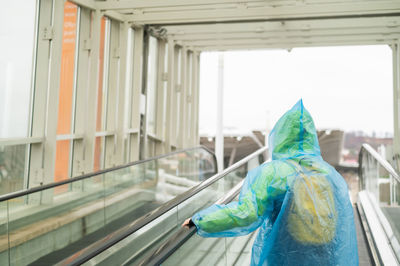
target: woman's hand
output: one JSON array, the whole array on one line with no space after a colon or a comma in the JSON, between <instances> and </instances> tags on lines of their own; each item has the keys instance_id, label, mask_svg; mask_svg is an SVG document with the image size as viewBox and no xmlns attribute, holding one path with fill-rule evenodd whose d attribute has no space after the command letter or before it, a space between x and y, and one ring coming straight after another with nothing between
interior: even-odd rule
<instances>
[{"instance_id":1,"label":"woman's hand","mask_svg":"<svg viewBox=\"0 0 400 266\"><path fill-rule=\"evenodd\" d=\"M189 226L191 218L189 218L185 220L181 226L181 227L189 229Z\"/></svg>"}]
</instances>

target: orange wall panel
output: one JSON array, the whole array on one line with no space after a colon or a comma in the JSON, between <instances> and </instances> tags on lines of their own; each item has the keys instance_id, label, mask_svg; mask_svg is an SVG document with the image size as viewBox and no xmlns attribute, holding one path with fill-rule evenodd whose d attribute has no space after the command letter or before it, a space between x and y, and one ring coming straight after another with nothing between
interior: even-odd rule
<instances>
[{"instance_id":1,"label":"orange wall panel","mask_svg":"<svg viewBox=\"0 0 400 266\"><path fill-rule=\"evenodd\" d=\"M76 42L77 14L78 9L76 5L67 1L64 6L64 18L62 43L61 66L60 81L59 94L58 115L57 134L71 134L72 108L74 83L74 71ZM56 157L54 181L60 181L69 178L68 172L69 168L70 147L70 140L58 141L56 147ZM59 189L63 190L67 187Z\"/></svg>"}]
</instances>

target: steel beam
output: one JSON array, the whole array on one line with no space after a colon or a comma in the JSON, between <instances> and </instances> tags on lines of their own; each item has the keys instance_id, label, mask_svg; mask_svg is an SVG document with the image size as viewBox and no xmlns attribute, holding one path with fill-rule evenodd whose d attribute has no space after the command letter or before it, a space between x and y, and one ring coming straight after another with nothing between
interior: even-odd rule
<instances>
[{"instance_id":1,"label":"steel beam","mask_svg":"<svg viewBox=\"0 0 400 266\"><path fill-rule=\"evenodd\" d=\"M353 29L374 28L376 27L396 30L400 25L400 16L396 16L392 17L359 18L324 19L314 20L294 20L282 22L278 21L251 22L217 23L190 25L175 25L163 26L169 34L179 35L192 34L223 33L230 33L253 32L257 33L287 31L295 31L295 30L307 32L307 31L318 30Z\"/></svg>"},{"instance_id":2,"label":"steel beam","mask_svg":"<svg viewBox=\"0 0 400 266\"><path fill-rule=\"evenodd\" d=\"M36 56L35 68L41 70L33 72L35 76L33 87L35 92L33 99L33 112L31 132L31 137L38 139L44 138L46 123L47 96L48 88L50 61L49 53L52 43L52 41L46 38L42 38L42 33L43 29L51 25L52 13L52 0L44 0L39 2L37 15L39 15L37 19L38 23L37 41ZM27 183L28 188L34 187L44 183L43 159L44 157L44 147L43 142L31 144L28 178Z\"/></svg>"},{"instance_id":3,"label":"steel beam","mask_svg":"<svg viewBox=\"0 0 400 266\"><path fill-rule=\"evenodd\" d=\"M84 157L85 163L85 172L88 173L93 171L94 163L95 138L96 128L97 104L97 94L99 83L99 67L100 45L101 24L102 14L98 11L92 11L91 39L89 40L91 45L89 63L89 78L88 76L89 83L87 95L87 104L86 109L87 115L85 135L84 139L85 145L85 153Z\"/></svg>"},{"instance_id":4,"label":"steel beam","mask_svg":"<svg viewBox=\"0 0 400 266\"><path fill-rule=\"evenodd\" d=\"M399 42L392 45L393 65L393 107L394 129L394 136L393 151L395 156L400 156L400 64L400 51Z\"/></svg>"},{"instance_id":5,"label":"steel beam","mask_svg":"<svg viewBox=\"0 0 400 266\"><path fill-rule=\"evenodd\" d=\"M277 49L282 49L289 50L294 48L303 47L315 47L338 46L345 46L376 45L381 45L392 44L396 42L396 38L392 40L379 40L373 41L369 40L361 41L347 41L335 42L337 41L315 43L309 42L292 42L270 43L267 42L263 43L259 43L255 44L251 43L235 44L227 45L229 44L222 45L218 44L206 46L192 46L196 49L200 51L223 51L244 50Z\"/></svg>"},{"instance_id":6,"label":"steel beam","mask_svg":"<svg viewBox=\"0 0 400 266\"><path fill-rule=\"evenodd\" d=\"M117 108L116 129L116 145L115 164L120 165L124 163L125 145L125 141L126 135L125 131L126 127L125 122L129 113L125 112L126 108L126 103L125 99L128 97L129 93L126 89L128 80L126 76L132 73L127 73L127 69L128 61L132 58L128 58L128 49L131 47L128 47L128 38L130 26L126 23L121 23L119 29L120 30L119 37L119 47L120 55L118 83Z\"/></svg>"},{"instance_id":7,"label":"steel beam","mask_svg":"<svg viewBox=\"0 0 400 266\"><path fill-rule=\"evenodd\" d=\"M252 8L245 5L238 5L235 9L231 7L216 9L211 6L207 9L200 10L195 7L192 9L186 9L181 11L159 12L151 12L151 10L142 10L127 17L128 21L150 24L165 24L188 23L196 23L205 22L209 23L227 21L245 21L307 19L313 18L317 19L324 18L338 18L368 16L385 16L400 13L400 1L379 1L367 2L363 1L353 2L348 1L346 2L319 4L284 6L277 6L269 5L266 1L264 6L259 6Z\"/></svg>"},{"instance_id":8,"label":"steel beam","mask_svg":"<svg viewBox=\"0 0 400 266\"><path fill-rule=\"evenodd\" d=\"M218 58L218 76L217 99L217 117L216 134L215 149L215 153L217 161L218 172L222 172L224 168L224 147L223 124L223 100L224 78L224 56L222 52Z\"/></svg>"},{"instance_id":9,"label":"steel beam","mask_svg":"<svg viewBox=\"0 0 400 266\"><path fill-rule=\"evenodd\" d=\"M181 50L180 67L180 102L178 103L180 106L180 111L178 115L179 119L179 128L177 128L178 132L177 131L178 141L178 148L185 148L186 130L187 104L187 85L186 81L187 61L187 47L183 46Z\"/></svg>"},{"instance_id":10,"label":"steel beam","mask_svg":"<svg viewBox=\"0 0 400 266\"><path fill-rule=\"evenodd\" d=\"M157 94L156 92L157 107L156 112L157 110L156 117L156 133L155 131L156 136L160 141L156 143L156 155L165 153L164 146L165 138L165 124L166 104L165 100L166 94L165 88L166 84L165 76L166 72L165 66L166 60L166 49L167 45L165 40L159 40L158 50L157 80L156 86Z\"/></svg>"},{"instance_id":11,"label":"steel beam","mask_svg":"<svg viewBox=\"0 0 400 266\"><path fill-rule=\"evenodd\" d=\"M175 8L193 6L198 6L222 4L239 4L245 2L249 3L253 2L255 3L260 2L258 3L262 3L265 1L257 0L245 0L247 1L239 0L204 0L200 1L196 0L170 0L166 1L162 0L126 0L122 1L105 1L96 3L97 8L104 10L110 10L133 9L156 8L164 8L166 7L171 8Z\"/></svg>"},{"instance_id":12,"label":"steel beam","mask_svg":"<svg viewBox=\"0 0 400 266\"><path fill-rule=\"evenodd\" d=\"M143 45L144 29L141 27L137 27L134 32L134 42L133 65L133 69L132 78L133 82L132 87L133 85L132 91L133 90L132 96L131 123L130 127L138 132L130 134L130 161L134 161L139 160L140 146L140 138L139 134L140 130L140 103L142 87L142 77Z\"/></svg>"},{"instance_id":13,"label":"steel beam","mask_svg":"<svg viewBox=\"0 0 400 266\"><path fill-rule=\"evenodd\" d=\"M49 74L48 105L46 117L46 122L44 148L44 157L43 161L44 169L44 184L54 182L55 165L56 155L56 137L58 118L59 91L60 85L61 62L62 50L63 25L64 15L64 1L54 1L53 28L55 33L51 43L50 63Z\"/></svg>"},{"instance_id":14,"label":"steel beam","mask_svg":"<svg viewBox=\"0 0 400 266\"><path fill-rule=\"evenodd\" d=\"M200 56L198 52L193 52L193 67L192 88L192 92L193 96L192 97L193 113L192 117L193 121L192 123L193 131L193 141L192 146L195 146L199 144L199 100L200 96L199 89L199 75L200 63L199 58Z\"/></svg>"},{"instance_id":15,"label":"steel beam","mask_svg":"<svg viewBox=\"0 0 400 266\"><path fill-rule=\"evenodd\" d=\"M169 38L168 42L167 77L167 89L166 109L165 107L166 114L165 119L166 119L164 151L166 152L170 152L172 143L173 133L172 129L173 125L172 121L176 118L173 117L173 105L174 101L173 101L175 86L175 44L173 40Z\"/></svg>"},{"instance_id":16,"label":"steel beam","mask_svg":"<svg viewBox=\"0 0 400 266\"><path fill-rule=\"evenodd\" d=\"M74 127L73 134L85 132L86 128L86 123L88 119L86 109L89 101L88 96L90 84L89 80L90 72L90 52L91 46L90 42L91 34L90 32L92 16L91 17L92 11L87 8L81 8L80 14L79 43L77 50L78 55L76 65L77 63L76 88L75 113L74 120ZM72 176L77 176L85 173L85 135L81 134L84 138L80 139L74 139L72 159ZM73 139L72 137L68 139Z\"/></svg>"}]
</instances>

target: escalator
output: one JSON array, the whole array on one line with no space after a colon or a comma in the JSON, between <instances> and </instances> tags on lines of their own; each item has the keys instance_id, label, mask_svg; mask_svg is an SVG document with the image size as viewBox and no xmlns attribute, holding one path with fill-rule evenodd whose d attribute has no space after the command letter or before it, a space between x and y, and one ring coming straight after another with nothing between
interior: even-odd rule
<instances>
[{"instance_id":1,"label":"escalator","mask_svg":"<svg viewBox=\"0 0 400 266\"><path fill-rule=\"evenodd\" d=\"M230 238L202 238L196 234L196 230L194 227L189 230L182 229L162 244L162 247L152 253L139 263L139 265L183 265L249 265L251 258L251 249L257 231L245 236ZM357 233L359 259L360 265L364 266L371 265L375 265L366 238L362 223L357 210L355 208L355 222ZM241 188L242 187L238 186L228 193L219 203L226 204L232 200L236 200Z\"/></svg>"},{"instance_id":2,"label":"escalator","mask_svg":"<svg viewBox=\"0 0 400 266\"><path fill-rule=\"evenodd\" d=\"M180 224L187 218L191 216L195 212L215 202L215 198L220 198L230 191L234 188L240 185L249 169L256 167L265 161L264 153L265 155L268 148L262 148L254 153L221 172L203 181L203 182L170 200L153 211L134 221L120 228L114 228L115 231L90 245L68 256L57 263L59 265L129 265L136 265L160 247L161 244L181 230Z\"/></svg>"},{"instance_id":3,"label":"escalator","mask_svg":"<svg viewBox=\"0 0 400 266\"><path fill-rule=\"evenodd\" d=\"M359 265L399 265L400 252L399 237L399 199L400 179L394 168L368 145L364 144L360 152L359 177L361 190L358 195L358 201L354 208L354 215L357 238ZM249 265L250 261L251 247L256 231L250 235L232 238L203 238L195 234L195 227L188 230L181 229L167 240L156 250L141 261L138 265ZM236 198L240 190L240 183L218 202L225 204Z\"/></svg>"},{"instance_id":4,"label":"escalator","mask_svg":"<svg viewBox=\"0 0 400 266\"><path fill-rule=\"evenodd\" d=\"M71 179L5 195L0 197L0 265L42 265L56 264L93 244L101 241L122 228L139 221L181 194L205 180L216 174L216 162L214 154L202 146L174 152L81 176Z\"/></svg>"},{"instance_id":5,"label":"escalator","mask_svg":"<svg viewBox=\"0 0 400 266\"><path fill-rule=\"evenodd\" d=\"M198 185L175 197L148 214L137 220L125 226L120 228L98 241L60 261L57 265L79 265L83 264L88 265L137 265L150 254L159 248L162 243L180 231L180 226L183 221L197 211L215 202L215 198L220 198L235 187L242 182L248 170L257 166L264 162L267 149L264 147L228 168L223 171L209 178Z\"/></svg>"}]
</instances>

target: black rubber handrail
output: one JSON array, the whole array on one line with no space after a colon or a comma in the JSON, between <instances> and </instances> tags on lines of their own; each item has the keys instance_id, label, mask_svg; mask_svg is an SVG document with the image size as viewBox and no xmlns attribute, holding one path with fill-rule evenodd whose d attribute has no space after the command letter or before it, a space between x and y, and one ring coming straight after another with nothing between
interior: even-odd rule
<instances>
[{"instance_id":1,"label":"black rubber handrail","mask_svg":"<svg viewBox=\"0 0 400 266\"><path fill-rule=\"evenodd\" d=\"M86 174L69 179L57 182L55 182L36 187L24 190L14 192L0 196L0 202L23 196L48 189L67 184L83 180L94 176L99 175L131 166L140 164L159 159L171 156L180 153L182 153L197 149L204 149L212 155L214 159L215 172L217 172L216 165L216 159L215 155L211 150L204 146L198 146L196 147L183 149L165 154L152 157L147 159L136 161L122 165Z\"/></svg>"},{"instance_id":2,"label":"black rubber handrail","mask_svg":"<svg viewBox=\"0 0 400 266\"><path fill-rule=\"evenodd\" d=\"M196 233L196 227L195 226L188 228L182 228L173 235L151 254L141 261L140 266L147 266L160 265L170 256L177 250L188 240ZM216 202L216 204L226 204L232 201L240 192L241 188L243 184L243 180L231 190L221 199Z\"/></svg>"},{"instance_id":3,"label":"black rubber handrail","mask_svg":"<svg viewBox=\"0 0 400 266\"><path fill-rule=\"evenodd\" d=\"M266 152L268 147L263 147L227 168L223 171L209 178L191 189L176 197L141 218L109 235L97 242L63 260L56 265L80 265L91 259L137 231L143 227L156 219L181 203L213 184L233 171L241 167L252 159Z\"/></svg>"}]
</instances>

